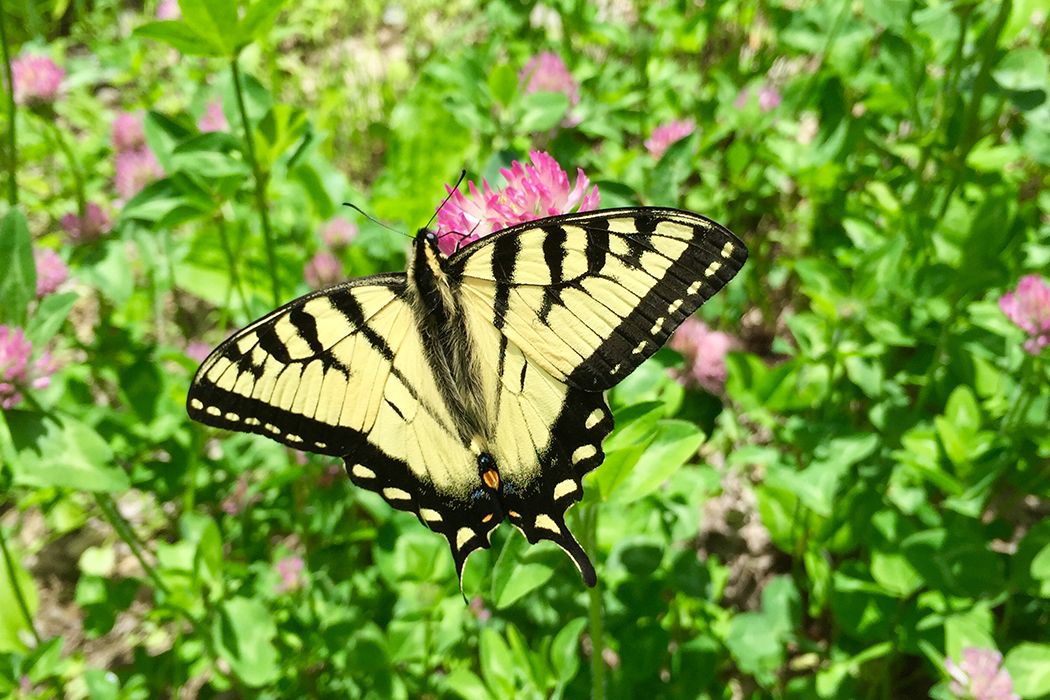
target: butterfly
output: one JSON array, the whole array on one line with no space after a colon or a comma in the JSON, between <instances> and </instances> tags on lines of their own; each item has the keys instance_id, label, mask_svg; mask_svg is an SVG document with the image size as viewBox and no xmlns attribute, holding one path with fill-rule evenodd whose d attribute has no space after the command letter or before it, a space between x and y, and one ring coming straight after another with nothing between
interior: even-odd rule
<instances>
[{"instance_id":1,"label":"butterfly","mask_svg":"<svg viewBox=\"0 0 1050 700\"><path fill-rule=\"evenodd\" d=\"M596 583L594 566L566 525L566 510L583 497L582 478L603 461L602 441L614 424L603 394L655 353L685 319L733 278L747 259L746 246L724 226L698 214L670 208L642 207L572 213L518 224L479 239L448 256L441 252L436 233L424 228L414 237L405 273L366 276L302 296L240 330L215 349L196 372L186 401L190 417L211 426L264 435L293 448L342 458L352 482L379 494L394 508L414 513L423 525L447 538L460 582L468 555L490 545L491 532L506 519L532 543L550 539L568 553L588 587Z\"/></svg>"}]
</instances>

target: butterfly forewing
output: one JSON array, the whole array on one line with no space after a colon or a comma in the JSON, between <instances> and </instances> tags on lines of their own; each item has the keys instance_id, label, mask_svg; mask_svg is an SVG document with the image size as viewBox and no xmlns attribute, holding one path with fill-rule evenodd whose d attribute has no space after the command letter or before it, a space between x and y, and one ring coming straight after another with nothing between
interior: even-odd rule
<instances>
[{"instance_id":1,"label":"butterfly forewing","mask_svg":"<svg viewBox=\"0 0 1050 700\"><path fill-rule=\"evenodd\" d=\"M348 475L356 484L379 493L395 508L413 512L430 528L447 536L459 570L470 551L487 544L488 532L502 520L498 504L482 491L474 455L462 444L426 364L410 306L404 295L404 277L399 275L354 281L295 300L234 335L212 353L197 372L186 403L191 417L212 426L262 434L295 448L345 458Z\"/></svg>"},{"instance_id":2,"label":"butterfly forewing","mask_svg":"<svg viewBox=\"0 0 1050 700\"><path fill-rule=\"evenodd\" d=\"M660 348L678 325L738 273L747 256L746 247L730 231L705 217L675 209L637 208L571 214L522 224L480 240L452 258L451 273L461 281L463 293L486 307L493 324L551 375L575 387L594 391L611 388Z\"/></svg>"}]
</instances>

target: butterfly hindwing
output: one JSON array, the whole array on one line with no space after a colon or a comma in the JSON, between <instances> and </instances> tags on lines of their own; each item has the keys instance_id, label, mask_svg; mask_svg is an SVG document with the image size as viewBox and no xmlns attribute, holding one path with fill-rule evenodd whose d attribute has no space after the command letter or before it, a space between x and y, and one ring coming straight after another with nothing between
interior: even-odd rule
<instances>
[{"instance_id":1,"label":"butterfly hindwing","mask_svg":"<svg viewBox=\"0 0 1050 700\"><path fill-rule=\"evenodd\" d=\"M565 513L583 496L582 477L603 460L602 439L612 430L612 417L601 393L575 389L555 378L497 330L485 313L485 308L464 297L463 308L481 370L482 386L494 429L489 447L499 468L501 501L508 520L523 533L531 544L543 539L552 540L571 556L588 586L596 581L592 564L565 524Z\"/></svg>"},{"instance_id":2,"label":"butterfly hindwing","mask_svg":"<svg viewBox=\"0 0 1050 700\"><path fill-rule=\"evenodd\" d=\"M626 208L564 215L521 224L481 239L450 259L450 274L460 282L463 293L486 307L493 324L534 361L553 376L577 388L598 392L612 387L661 347L678 325L734 276L747 258L746 247L731 232L711 220L689 212L664 208Z\"/></svg>"}]
</instances>

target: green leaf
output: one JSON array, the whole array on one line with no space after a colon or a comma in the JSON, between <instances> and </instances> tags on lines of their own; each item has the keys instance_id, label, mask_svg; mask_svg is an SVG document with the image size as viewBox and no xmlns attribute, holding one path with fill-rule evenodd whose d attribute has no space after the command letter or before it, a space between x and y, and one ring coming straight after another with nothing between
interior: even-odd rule
<instances>
[{"instance_id":1,"label":"green leaf","mask_svg":"<svg viewBox=\"0 0 1050 700\"><path fill-rule=\"evenodd\" d=\"M171 155L171 166L174 170L178 170L197 177L213 179L232 177L240 179L246 178L250 172L248 166L242 161L222 152L202 150L188 150L178 149Z\"/></svg>"},{"instance_id":2,"label":"green leaf","mask_svg":"<svg viewBox=\"0 0 1050 700\"><path fill-rule=\"evenodd\" d=\"M611 494L607 494L608 500L619 503L630 503L642 499L658 489L679 469L696 454L705 437L704 433L693 423L679 420L664 420L657 423L655 436L633 468Z\"/></svg>"},{"instance_id":3,"label":"green leaf","mask_svg":"<svg viewBox=\"0 0 1050 700\"><path fill-rule=\"evenodd\" d=\"M1010 51L1005 55L993 71L993 75L997 83L1005 89L1018 91L1041 90L1045 92L1050 81L1050 60L1044 52L1036 48L1018 48Z\"/></svg>"},{"instance_id":4,"label":"green leaf","mask_svg":"<svg viewBox=\"0 0 1050 700\"><path fill-rule=\"evenodd\" d=\"M997 554L989 550L982 532L977 525L960 518L955 521L951 529L939 528L922 531L906 537L901 543L901 551L911 564L925 580L926 587L959 596L976 597L1001 589L1003 581L1003 562ZM983 574L978 578L971 575L976 570Z\"/></svg>"},{"instance_id":5,"label":"green leaf","mask_svg":"<svg viewBox=\"0 0 1050 700\"><path fill-rule=\"evenodd\" d=\"M630 405L614 412L614 423L616 428L603 445L609 451L629 446L648 445L652 440L655 433L657 424L664 414L664 405L660 402L651 401Z\"/></svg>"},{"instance_id":6,"label":"green leaf","mask_svg":"<svg viewBox=\"0 0 1050 700\"><path fill-rule=\"evenodd\" d=\"M809 593L808 610L811 617L818 618L825 607L830 593L832 570L832 562L830 557L818 548L811 540L803 556L803 562L810 589Z\"/></svg>"},{"instance_id":7,"label":"green leaf","mask_svg":"<svg viewBox=\"0 0 1050 700\"><path fill-rule=\"evenodd\" d=\"M830 606L836 620L848 634L861 640L875 640L882 641L893 632L895 613L899 611L900 601L884 593L879 586L868 581L852 578L837 570L833 576L833 589Z\"/></svg>"},{"instance_id":8,"label":"green leaf","mask_svg":"<svg viewBox=\"0 0 1050 700\"><path fill-rule=\"evenodd\" d=\"M840 484L852 466L868 457L878 446L877 435L868 434L831 439L822 451L826 456L813 460L804 470L796 470L786 467L771 470L766 480L769 485L782 487L797 495L801 502L822 517L830 517Z\"/></svg>"},{"instance_id":9,"label":"green leaf","mask_svg":"<svg viewBox=\"0 0 1050 700\"><path fill-rule=\"evenodd\" d=\"M516 69L510 63L502 63L494 66L489 72L487 79L487 84L495 102L501 106L509 105L517 93L519 83Z\"/></svg>"},{"instance_id":10,"label":"green leaf","mask_svg":"<svg viewBox=\"0 0 1050 700\"><path fill-rule=\"evenodd\" d=\"M1050 645L1030 642L1022 642L1008 652L1004 660L1004 666L1009 672L1014 682L1014 691L1026 700L1043 697L1050 693Z\"/></svg>"},{"instance_id":11,"label":"green leaf","mask_svg":"<svg viewBox=\"0 0 1050 700\"><path fill-rule=\"evenodd\" d=\"M693 155L696 150L697 135L693 134L678 140L670 145L652 170L649 191L654 198L665 199L669 201L677 201L680 197L682 185L694 172L693 162Z\"/></svg>"},{"instance_id":12,"label":"green leaf","mask_svg":"<svg viewBox=\"0 0 1050 700\"><path fill-rule=\"evenodd\" d=\"M587 625L587 619L582 617L564 624L555 637L550 647L550 660L558 681L562 684L566 684L576 676L580 666L580 638L584 629Z\"/></svg>"},{"instance_id":13,"label":"green leaf","mask_svg":"<svg viewBox=\"0 0 1050 700\"><path fill-rule=\"evenodd\" d=\"M497 608L504 609L548 581L554 573L554 568L542 561L537 561L537 554L543 555L542 551L534 550L520 533L514 532L508 538L492 571L492 583L491 594Z\"/></svg>"},{"instance_id":14,"label":"green leaf","mask_svg":"<svg viewBox=\"0 0 1050 700\"><path fill-rule=\"evenodd\" d=\"M740 670L754 676L761 685L767 686L774 680L776 669L780 667L784 660L783 642L769 632L767 619L762 614L750 612L737 615L731 619L725 644Z\"/></svg>"},{"instance_id":15,"label":"green leaf","mask_svg":"<svg viewBox=\"0 0 1050 700\"><path fill-rule=\"evenodd\" d=\"M977 430L981 424L981 416L977 401L971 389L965 385L959 385L950 395L946 405L945 416L954 425L969 432Z\"/></svg>"},{"instance_id":16,"label":"green leaf","mask_svg":"<svg viewBox=\"0 0 1050 700\"><path fill-rule=\"evenodd\" d=\"M611 559L618 560L631 575L637 577L650 577L659 567L663 559L665 548L662 541L650 535L641 534L628 536L619 540L610 556Z\"/></svg>"},{"instance_id":17,"label":"green leaf","mask_svg":"<svg viewBox=\"0 0 1050 700\"><path fill-rule=\"evenodd\" d=\"M117 700L120 696L120 684L117 676L112 672L105 669L91 668L84 671L84 682L88 691L88 697L92 700Z\"/></svg>"},{"instance_id":18,"label":"green leaf","mask_svg":"<svg viewBox=\"0 0 1050 700\"><path fill-rule=\"evenodd\" d=\"M493 697L481 679L467 668L458 667L447 674L442 682L444 687L465 700L484 700Z\"/></svg>"},{"instance_id":19,"label":"green leaf","mask_svg":"<svg viewBox=\"0 0 1050 700\"><path fill-rule=\"evenodd\" d=\"M70 311L78 298L77 293L63 293L59 294L49 294L40 300L32 316L28 321L25 328L27 338L36 346L43 346L54 337L65 321Z\"/></svg>"},{"instance_id":20,"label":"green leaf","mask_svg":"<svg viewBox=\"0 0 1050 700\"><path fill-rule=\"evenodd\" d=\"M271 30L280 11L285 4L285 0L259 0L249 6L239 24L237 33L238 37L237 48L241 49L246 45L262 37Z\"/></svg>"},{"instance_id":21,"label":"green leaf","mask_svg":"<svg viewBox=\"0 0 1050 700\"><path fill-rule=\"evenodd\" d=\"M29 486L66 488L94 492L120 492L131 487L126 473L113 463L113 453L107 442L91 427L68 416L49 416L42 413L18 410L7 413L7 420L18 456L14 466L14 483Z\"/></svg>"},{"instance_id":22,"label":"green leaf","mask_svg":"<svg viewBox=\"0 0 1050 700\"><path fill-rule=\"evenodd\" d=\"M220 656L226 660L240 679L250 687L259 687L275 682L279 677L278 655L273 643L277 630L270 612L259 600L240 597L235 597L222 603L221 615L216 616L212 631L214 641Z\"/></svg>"},{"instance_id":23,"label":"green leaf","mask_svg":"<svg viewBox=\"0 0 1050 700\"><path fill-rule=\"evenodd\" d=\"M292 146L296 145L308 133L310 125L304 110L283 104L274 104L258 124L256 131L256 154L261 168L266 172L271 171L280 158L285 155L291 155Z\"/></svg>"},{"instance_id":24,"label":"green leaf","mask_svg":"<svg viewBox=\"0 0 1050 700\"><path fill-rule=\"evenodd\" d=\"M964 647L995 648L994 631L994 618L987 604L979 603L968 611L948 616L944 621L945 652L948 657L959 658Z\"/></svg>"},{"instance_id":25,"label":"green leaf","mask_svg":"<svg viewBox=\"0 0 1050 700\"><path fill-rule=\"evenodd\" d=\"M843 362L848 378L870 398L875 398L881 395L883 387L884 375L883 365L879 362L855 355L851 355L845 358Z\"/></svg>"},{"instance_id":26,"label":"green leaf","mask_svg":"<svg viewBox=\"0 0 1050 700\"><path fill-rule=\"evenodd\" d=\"M910 0L864 0L863 6L867 17L897 32L903 31L910 21L911 4Z\"/></svg>"},{"instance_id":27,"label":"green leaf","mask_svg":"<svg viewBox=\"0 0 1050 700\"><path fill-rule=\"evenodd\" d=\"M180 530L184 541L197 544L194 559L194 572L202 580L212 586L221 586L222 582L223 556L223 542L218 526L214 519L201 513L186 513L180 520Z\"/></svg>"},{"instance_id":28,"label":"green leaf","mask_svg":"<svg viewBox=\"0 0 1050 700\"><path fill-rule=\"evenodd\" d=\"M956 467L968 465L991 447L993 438L992 433L983 433L979 430L982 420L976 397L968 386L962 384L952 392L947 402L944 415L935 418L935 426L945 453Z\"/></svg>"},{"instance_id":29,"label":"green leaf","mask_svg":"<svg viewBox=\"0 0 1050 700\"><path fill-rule=\"evenodd\" d=\"M21 326L25 323L28 304L35 298L36 288L36 273L31 238L26 219L19 209L11 207L0 221L0 270L4 270L0 277L0 323Z\"/></svg>"},{"instance_id":30,"label":"green leaf","mask_svg":"<svg viewBox=\"0 0 1050 700\"><path fill-rule=\"evenodd\" d=\"M617 490L618 486L629 474L655 436L657 424L664 414L664 404L660 402L645 402L624 407L614 412L614 422L617 427L604 444L605 458L601 469L595 470L588 478L588 482L593 488L588 492L591 497L604 500Z\"/></svg>"},{"instance_id":31,"label":"green leaf","mask_svg":"<svg viewBox=\"0 0 1050 700\"><path fill-rule=\"evenodd\" d=\"M799 594L789 577L781 576L771 580L762 592L762 611L739 614L730 621L725 643L741 670L754 675L761 685L769 685L775 679L776 671L784 661L786 644L790 639L799 615Z\"/></svg>"},{"instance_id":32,"label":"green leaf","mask_svg":"<svg viewBox=\"0 0 1050 700\"><path fill-rule=\"evenodd\" d=\"M196 56L210 56L215 57L224 55L224 46L213 43L209 38L198 33L189 25L183 21L163 20L148 22L139 26L134 30L133 34L138 37L160 41L166 43L185 55Z\"/></svg>"},{"instance_id":33,"label":"green leaf","mask_svg":"<svg viewBox=\"0 0 1050 700\"><path fill-rule=\"evenodd\" d=\"M19 606L15 590L11 583L13 578L18 583L30 615L35 617L38 605L37 591L34 580L22 565L18 551L11 544L7 544L12 560L12 569L8 570L4 556L0 555L0 610L4 611L0 618L0 653L15 652L23 652L27 649L20 635L29 633L29 626ZM5 539L8 533L4 533Z\"/></svg>"},{"instance_id":34,"label":"green leaf","mask_svg":"<svg viewBox=\"0 0 1050 700\"><path fill-rule=\"evenodd\" d=\"M479 649L479 660L483 678L486 684L495 697L512 697L515 691L514 676L515 664L508 645L494 628L486 625L481 631Z\"/></svg>"},{"instance_id":35,"label":"green leaf","mask_svg":"<svg viewBox=\"0 0 1050 700\"><path fill-rule=\"evenodd\" d=\"M238 17L236 0L179 0L182 17L182 21L200 36L219 49L221 55L233 57L237 49L236 42L238 31Z\"/></svg>"},{"instance_id":36,"label":"green leaf","mask_svg":"<svg viewBox=\"0 0 1050 700\"><path fill-rule=\"evenodd\" d=\"M887 552L880 550L874 550L871 555L871 571L873 579L885 590L900 598L906 598L920 588L924 582L922 577L908 561L904 556L896 552Z\"/></svg>"},{"instance_id":37,"label":"green leaf","mask_svg":"<svg viewBox=\"0 0 1050 700\"><path fill-rule=\"evenodd\" d=\"M569 108L569 99L565 94L558 92L536 92L524 95L516 104L513 117L515 130L519 133L533 133L547 131L558 125L564 118Z\"/></svg>"},{"instance_id":38,"label":"green leaf","mask_svg":"<svg viewBox=\"0 0 1050 700\"><path fill-rule=\"evenodd\" d=\"M1050 544L1047 544L1040 550L1032 560L1030 566L1030 574L1033 579L1043 581L1050 581Z\"/></svg>"},{"instance_id":39,"label":"green leaf","mask_svg":"<svg viewBox=\"0 0 1050 700\"><path fill-rule=\"evenodd\" d=\"M82 573L91 576L106 577L112 574L116 558L113 545L88 547L81 555L79 562L79 568Z\"/></svg>"}]
</instances>

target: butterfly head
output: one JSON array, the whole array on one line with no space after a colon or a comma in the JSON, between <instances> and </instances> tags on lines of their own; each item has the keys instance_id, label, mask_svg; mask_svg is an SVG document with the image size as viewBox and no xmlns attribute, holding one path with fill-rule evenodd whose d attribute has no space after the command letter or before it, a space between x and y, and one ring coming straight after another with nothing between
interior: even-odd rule
<instances>
[{"instance_id":1,"label":"butterfly head","mask_svg":"<svg viewBox=\"0 0 1050 700\"><path fill-rule=\"evenodd\" d=\"M414 240L411 262L408 267L409 283L424 297L429 298L438 293L450 309L453 305L449 295L446 266L448 258L440 249L436 232L422 227L417 233Z\"/></svg>"},{"instance_id":2,"label":"butterfly head","mask_svg":"<svg viewBox=\"0 0 1050 700\"><path fill-rule=\"evenodd\" d=\"M437 232L428 228L420 228L417 233L414 240L414 252L416 257L436 261L442 260L447 256L440 250L439 240Z\"/></svg>"}]
</instances>

